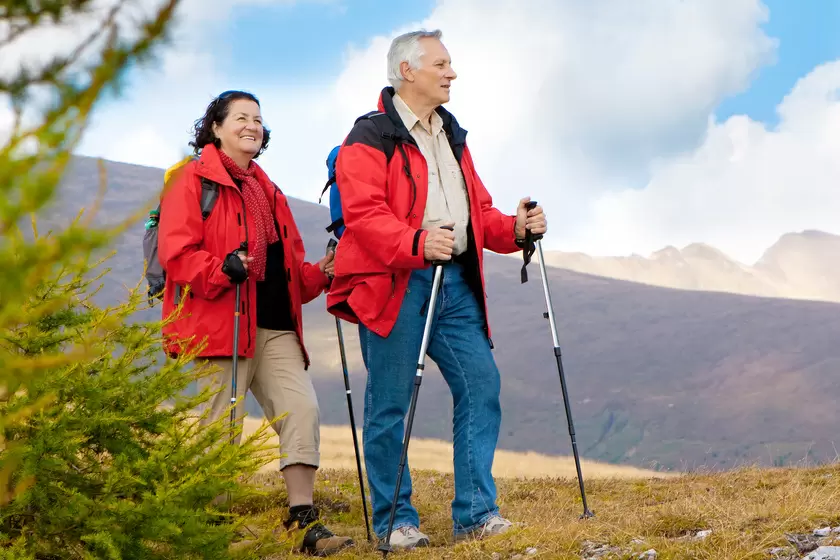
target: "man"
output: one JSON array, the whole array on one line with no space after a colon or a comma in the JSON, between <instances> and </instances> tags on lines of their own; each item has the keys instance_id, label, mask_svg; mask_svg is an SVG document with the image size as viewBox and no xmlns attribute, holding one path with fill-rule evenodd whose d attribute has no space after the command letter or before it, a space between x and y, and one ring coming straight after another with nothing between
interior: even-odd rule
<instances>
[{"instance_id":1,"label":"man","mask_svg":"<svg viewBox=\"0 0 840 560\"><path fill-rule=\"evenodd\" d=\"M361 350L368 374L365 398L363 440L375 532L380 539L386 538L404 431L403 422L409 406L429 301L433 272L430 261L446 260L427 353L439 367L453 395L455 496L451 506L455 540L501 534L512 525L499 514L491 470L501 419L499 399L500 379L492 353L483 274L483 249L509 254L522 249L527 228L537 235L547 231L542 208L526 209L529 198L522 199L514 216L497 211L477 174L465 140L466 132L441 105L449 101L450 86L456 76L439 31L402 34L393 41L388 56L388 76L392 86L382 90L378 109L389 117L400 141L387 165L382 135L371 120L362 119L352 128L339 153L336 168L345 228L335 262L335 277L326 303L331 314L359 324ZM396 549L429 545L429 538L419 530L419 516L410 502L411 480L406 466L389 543Z\"/></svg>"}]
</instances>

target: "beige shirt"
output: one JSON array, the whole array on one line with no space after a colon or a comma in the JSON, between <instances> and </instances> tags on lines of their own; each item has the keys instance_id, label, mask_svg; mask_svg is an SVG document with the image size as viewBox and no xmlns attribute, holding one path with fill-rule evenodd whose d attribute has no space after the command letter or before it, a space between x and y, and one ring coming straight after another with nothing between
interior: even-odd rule
<instances>
[{"instance_id":1,"label":"beige shirt","mask_svg":"<svg viewBox=\"0 0 840 560\"><path fill-rule=\"evenodd\" d=\"M449 223L454 223L455 242L453 252L456 256L467 250L467 237L466 230L469 220L469 201L462 171L452 151L445 133L441 116L433 110L430 122L421 122L399 95L395 94L393 98L395 107L407 129L417 143L427 163L428 171L428 195L422 225L423 229L431 229Z\"/></svg>"}]
</instances>

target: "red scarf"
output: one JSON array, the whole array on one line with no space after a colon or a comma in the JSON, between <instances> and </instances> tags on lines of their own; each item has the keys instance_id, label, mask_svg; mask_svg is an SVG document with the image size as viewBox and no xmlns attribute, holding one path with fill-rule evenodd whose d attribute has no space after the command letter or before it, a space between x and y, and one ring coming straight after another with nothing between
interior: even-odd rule
<instances>
[{"instance_id":1,"label":"red scarf","mask_svg":"<svg viewBox=\"0 0 840 560\"><path fill-rule=\"evenodd\" d=\"M241 168L226 154L222 150L218 150L221 161L228 173L235 179L242 181L241 191L243 196L247 212L254 218L256 229L249 238L248 255L254 258L248 267L249 276L253 276L259 281L264 280L265 274L267 246L279 240L274 224L274 221L269 204L262 187L255 177L256 167L252 160L247 170Z\"/></svg>"}]
</instances>

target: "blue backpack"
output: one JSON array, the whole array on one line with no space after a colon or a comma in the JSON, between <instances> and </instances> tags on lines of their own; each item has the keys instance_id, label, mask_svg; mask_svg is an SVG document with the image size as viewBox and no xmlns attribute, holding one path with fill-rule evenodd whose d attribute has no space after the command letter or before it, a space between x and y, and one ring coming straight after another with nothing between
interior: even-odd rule
<instances>
[{"instance_id":1,"label":"blue backpack","mask_svg":"<svg viewBox=\"0 0 840 560\"><path fill-rule=\"evenodd\" d=\"M328 178L319 198L319 205L327 190L329 190L330 225L325 230L340 239L345 230L340 192L336 180L336 162L341 146L333 147L326 160L326 164L328 171ZM385 113L373 111L357 118L354 125L363 119L369 119L374 123L378 130L382 139L387 163L389 163L393 155L395 147L398 145L405 161L408 162L402 147L397 143L404 141L398 136L395 125ZM406 172L411 174L406 163Z\"/></svg>"}]
</instances>

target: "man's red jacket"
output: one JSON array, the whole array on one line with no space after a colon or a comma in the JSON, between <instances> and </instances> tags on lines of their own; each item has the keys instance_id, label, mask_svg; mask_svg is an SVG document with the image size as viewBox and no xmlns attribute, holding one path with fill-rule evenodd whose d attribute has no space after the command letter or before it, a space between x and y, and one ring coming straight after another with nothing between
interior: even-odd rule
<instances>
[{"instance_id":1,"label":"man's red jacket","mask_svg":"<svg viewBox=\"0 0 840 560\"><path fill-rule=\"evenodd\" d=\"M335 275L327 297L327 311L354 324L360 322L378 335L387 336L395 324L412 270L427 267L430 263L424 259L424 245L427 232L421 228L428 189L428 168L424 157L402 122L393 104L394 89L386 86L379 95L378 110L388 115L405 142L403 146L414 181L408 177L401 149L395 149L392 159L387 165L381 136L374 123L367 119L359 120L342 144L336 163L336 178L341 197L345 229L338 245L335 261ZM469 282L484 313L486 336L490 337L483 266L483 248L503 255L521 250L515 240L515 216L504 214L492 206L492 199L476 172L466 141L466 132L449 112L440 107L436 110L442 118L448 139L463 172L470 202L469 248L465 257Z\"/></svg>"}]
</instances>

